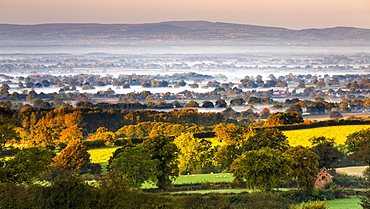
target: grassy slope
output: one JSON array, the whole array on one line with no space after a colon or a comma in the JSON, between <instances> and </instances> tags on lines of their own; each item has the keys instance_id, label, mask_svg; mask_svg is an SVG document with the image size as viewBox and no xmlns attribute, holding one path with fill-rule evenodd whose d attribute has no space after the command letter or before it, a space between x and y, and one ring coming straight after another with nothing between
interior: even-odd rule
<instances>
[{"instance_id":1,"label":"grassy slope","mask_svg":"<svg viewBox=\"0 0 370 209\"><path fill-rule=\"evenodd\" d=\"M370 128L370 125L345 125L341 126L333 126L316 128L306 129L293 130L287 131L283 131L283 132L287 137L291 146L303 145L304 146L311 146L310 142L308 140L313 137L326 136L324 137L331 138L335 138L338 145L343 144L345 141L347 136L352 133L365 129Z\"/></svg>"}]
</instances>

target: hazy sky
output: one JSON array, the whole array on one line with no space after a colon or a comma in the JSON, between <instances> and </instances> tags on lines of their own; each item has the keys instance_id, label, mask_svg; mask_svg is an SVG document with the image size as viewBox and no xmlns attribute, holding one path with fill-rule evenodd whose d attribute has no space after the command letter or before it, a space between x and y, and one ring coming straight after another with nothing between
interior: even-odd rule
<instances>
[{"instance_id":1,"label":"hazy sky","mask_svg":"<svg viewBox=\"0 0 370 209\"><path fill-rule=\"evenodd\" d=\"M166 21L195 20L205 20L215 22L224 22L283 27L292 29L313 28L319 28L341 26L349 26L366 28L370 29L370 0L0 0L0 23L24 24L57 23L146 23Z\"/></svg>"}]
</instances>

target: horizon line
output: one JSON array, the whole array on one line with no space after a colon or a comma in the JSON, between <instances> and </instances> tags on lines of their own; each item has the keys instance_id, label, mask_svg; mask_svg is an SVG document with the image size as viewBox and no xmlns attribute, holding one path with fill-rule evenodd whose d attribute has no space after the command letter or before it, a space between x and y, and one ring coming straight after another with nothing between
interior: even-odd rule
<instances>
[{"instance_id":1,"label":"horizon line","mask_svg":"<svg viewBox=\"0 0 370 209\"><path fill-rule=\"evenodd\" d=\"M230 24L243 25L253 26L264 27L279 28L291 30L300 30L319 29L340 28L351 28L364 29L369 30L370 28L359 27L353 26L347 26L341 25L326 27L310 27L298 29L292 29L287 27L277 26L271 26L252 24L241 23L229 22L216 21L200 20L165 20L167 21L153 22L129 23L110 23L88 22L54 22L34 23L30 24L16 23L0 23L0 25L10 25L27 26L48 25L67 24L76 25L81 24L102 25L134 25L155 24L163 24L173 22L206 22L215 24L218 23Z\"/></svg>"}]
</instances>

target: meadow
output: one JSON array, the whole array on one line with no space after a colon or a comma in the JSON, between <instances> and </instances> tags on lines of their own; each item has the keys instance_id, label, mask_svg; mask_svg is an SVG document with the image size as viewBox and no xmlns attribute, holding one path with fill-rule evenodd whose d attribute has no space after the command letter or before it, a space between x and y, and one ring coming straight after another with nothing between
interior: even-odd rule
<instances>
[{"instance_id":1,"label":"meadow","mask_svg":"<svg viewBox=\"0 0 370 209\"><path fill-rule=\"evenodd\" d=\"M329 208L330 209L361 209L362 207L358 204L360 201L361 200L357 197L354 196L347 199L339 199L331 200L327 201L326 207L327 205Z\"/></svg>"},{"instance_id":2,"label":"meadow","mask_svg":"<svg viewBox=\"0 0 370 209\"><path fill-rule=\"evenodd\" d=\"M315 137L325 136L327 138L334 138L337 145L339 145L343 144L346 140L348 135L361 130L365 129L370 128L370 125L344 125L342 126L332 126L315 128L294 130L284 131L283 132L287 137L290 145L293 146L301 145L310 147L312 145L309 141L310 138Z\"/></svg>"}]
</instances>

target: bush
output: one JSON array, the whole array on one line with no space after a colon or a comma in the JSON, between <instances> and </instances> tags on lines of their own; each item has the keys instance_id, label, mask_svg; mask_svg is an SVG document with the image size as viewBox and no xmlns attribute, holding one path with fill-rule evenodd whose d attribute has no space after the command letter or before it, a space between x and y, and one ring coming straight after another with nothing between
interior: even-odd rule
<instances>
[{"instance_id":1,"label":"bush","mask_svg":"<svg viewBox=\"0 0 370 209\"><path fill-rule=\"evenodd\" d=\"M84 145L89 149L96 148L101 148L106 146L105 141L106 140L96 140L92 141L84 141L83 144Z\"/></svg>"},{"instance_id":2,"label":"bush","mask_svg":"<svg viewBox=\"0 0 370 209\"><path fill-rule=\"evenodd\" d=\"M370 186L370 185L369 181L361 177L348 175L338 175L334 178L333 179L333 183L334 183L339 186L347 188L366 188Z\"/></svg>"},{"instance_id":3,"label":"bush","mask_svg":"<svg viewBox=\"0 0 370 209\"><path fill-rule=\"evenodd\" d=\"M96 175L100 175L102 170L102 168L101 164L97 163L92 163L88 164L88 173L91 174Z\"/></svg>"},{"instance_id":4,"label":"bush","mask_svg":"<svg viewBox=\"0 0 370 209\"><path fill-rule=\"evenodd\" d=\"M361 201L359 204L364 208L370 208L370 190L368 190L362 193L362 195L364 196L360 197Z\"/></svg>"},{"instance_id":5,"label":"bush","mask_svg":"<svg viewBox=\"0 0 370 209\"><path fill-rule=\"evenodd\" d=\"M280 193L281 196L289 199L296 203L306 202L311 201L315 201L319 200L320 201L336 199L344 198L345 197L345 193L344 189L338 188L332 188L328 189L320 188L315 188L313 192L311 193L306 192L301 190L291 190L284 192Z\"/></svg>"},{"instance_id":6,"label":"bush","mask_svg":"<svg viewBox=\"0 0 370 209\"><path fill-rule=\"evenodd\" d=\"M124 146L128 144L132 144L132 143L131 139L126 138L123 138L116 140L114 143L115 146Z\"/></svg>"},{"instance_id":7,"label":"bush","mask_svg":"<svg viewBox=\"0 0 370 209\"><path fill-rule=\"evenodd\" d=\"M1 156L5 157L6 156L13 156L17 154L20 150L19 148L9 148L11 149L2 150L1 152Z\"/></svg>"},{"instance_id":8,"label":"bush","mask_svg":"<svg viewBox=\"0 0 370 209\"><path fill-rule=\"evenodd\" d=\"M330 208L326 206L326 201L324 202L312 202L310 201L300 206L292 206L291 209L325 209Z\"/></svg>"}]
</instances>

